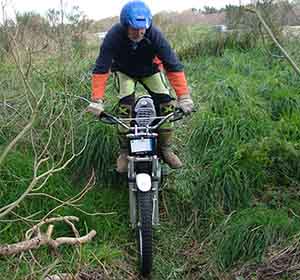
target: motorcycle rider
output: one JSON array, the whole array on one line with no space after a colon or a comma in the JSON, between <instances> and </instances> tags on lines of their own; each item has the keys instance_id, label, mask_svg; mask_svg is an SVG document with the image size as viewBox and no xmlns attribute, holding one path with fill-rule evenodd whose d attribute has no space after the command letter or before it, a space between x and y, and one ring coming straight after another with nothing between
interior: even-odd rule
<instances>
[{"instance_id":1,"label":"motorcycle rider","mask_svg":"<svg viewBox=\"0 0 300 280\"><path fill-rule=\"evenodd\" d=\"M135 98L135 90L137 82L141 83L152 97L156 108L159 114L163 116L167 114L174 109L174 99L171 95L165 79L164 72L170 84L176 93L177 105L187 114L191 113L193 109L193 102L190 95L182 65L162 33L152 23L152 15L148 6L143 1L137 0L129 2L123 6L120 15L120 22L113 26L107 33L101 46L92 77L92 103L88 106L87 110L98 116L104 111L104 94L107 81L111 72L114 72L119 94L119 114L123 117L130 117ZM171 149L172 129L171 125L165 125L160 128L159 133L159 143L163 160L172 168L176 169L182 167L182 162ZM128 141L126 137L126 132L119 129L120 154L117 160L117 172L122 173L127 172Z\"/></svg>"}]
</instances>

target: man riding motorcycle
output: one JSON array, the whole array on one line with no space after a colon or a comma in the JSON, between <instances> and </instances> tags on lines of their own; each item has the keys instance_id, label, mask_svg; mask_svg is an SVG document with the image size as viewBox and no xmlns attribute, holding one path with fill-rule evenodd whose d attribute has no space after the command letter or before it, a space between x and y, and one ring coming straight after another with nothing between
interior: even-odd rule
<instances>
[{"instance_id":1,"label":"man riding motorcycle","mask_svg":"<svg viewBox=\"0 0 300 280\"><path fill-rule=\"evenodd\" d=\"M187 115L193 111L193 102L190 95L182 65L162 33L152 23L152 15L148 6L143 1L135 0L125 4L121 11L120 18L120 22L112 27L107 33L101 46L92 77L92 101L87 110L98 116L104 111L104 95L107 79L109 78L110 72L114 73L119 94L119 113L121 117L130 117L135 98L135 90L137 82L141 83L152 97L157 111L162 116L167 114L174 109L174 99L171 95L165 79L164 72L167 77L176 94L177 104ZM169 125L165 125L159 129L159 142L162 158L170 167L176 169L182 167L182 162L171 149L171 143L173 128ZM126 132L119 129L120 154L117 160L117 172L122 173L127 172L128 141L126 137Z\"/></svg>"}]
</instances>

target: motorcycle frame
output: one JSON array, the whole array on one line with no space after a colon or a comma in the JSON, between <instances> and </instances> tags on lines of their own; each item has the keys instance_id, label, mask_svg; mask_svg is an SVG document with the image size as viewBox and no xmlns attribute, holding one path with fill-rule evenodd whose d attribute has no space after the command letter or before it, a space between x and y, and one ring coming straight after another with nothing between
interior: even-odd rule
<instances>
[{"instance_id":1,"label":"motorcycle frame","mask_svg":"<svg viewBox=\"0 0 300 280\"><path fill-rule=\"evenodd\" d=\"M142 162L152 162L151 179L151 188L149 191L153 192L153 200L152 223L153 226L159 226L159 191L160 183L162 179L162 167L159 159L157 154L151 155L142 156L128 155L128 175L129 198L130 222L133 229L138 226L137 197L138 189L136 179L136 171L135 167L137 163ZM134 126L135 127L128 126L128 122L136 119L132 118L125 118L121 119L104 112L100 115L100 119L105 123L112 124L118 124L129 131L127 135L128 138L147 137L147 136L158 137L158 133L153 132L158 130L161 125L172 118L172 122L179 120L184 116L182 109L178 109L173 112L165 116L160 116L149 119L153 119L159 120L157 124L153 126L142 127ZM150 118L146 118L147 120Z\"/></svg>"},{"instance_id":2,"label":"motorcycle frame","mask_svg":"<svg viewBox=\"0 0 300 280\"><path fill-rule=\"evenodd\" d=\"M128 174L129 196L130 224L133 229L138 226L137 205L137 193L138 189L136 181L136 176L137 174L135 168L136 164L140 162L152 162L151 181L151 190L148 191L153 192L153 199L152 222L152 226L159 226L159 187L161 179L161 164L157 155L152 156L146 156L140 157L132 156L128 156Z\"/></svg>"}]
</instances>

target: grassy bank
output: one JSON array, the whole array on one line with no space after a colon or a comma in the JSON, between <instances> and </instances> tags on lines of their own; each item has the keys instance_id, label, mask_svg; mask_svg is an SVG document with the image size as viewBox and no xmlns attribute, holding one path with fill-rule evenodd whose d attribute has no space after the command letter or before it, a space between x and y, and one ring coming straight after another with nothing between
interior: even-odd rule
<instances>
[{"instance_id":1,"label":"grassy bank","mask_svg":"<svg viewBox=\"0 0 300 280\"><path fill-rule=\"evenodd\" d=\"M299 98L300 79L284 61L272 58L261 48L245 49L233 47L227 48L222 56L213 56L196 51L186 51L184 64L197 112L176 126L176 136L175 147L185 162L185 167L178 172L171 172L164 186L161 208L162 225L155 235L155 255L153 279L228 279L246 263L262 263L273 248L280 248L289 244L300 229L299 218L300 213L299 194L300 133ZM71 125L74 143L66 145L66 157L72 155L72 145L77 152L87 143L85 150L72 161L62 172L53 174L42 190L43 194L29 196L9 215L0 224L0 235L1 243L18 241L24 239L26 231L52 209L80 192L94 169L96 176L96 184L75 206L66 204L53 212L52 216L74 215L80 218L78 226L82 235L95 228L97 235L93 241L77 250L63 245L55 256L45 248L34 251L34 260L30 254L0 259L0 274L9 280L13 274L16 279L38 279L49 269L51 274L89 269L97 271L106 279L136 279L136 247L133 234L128 225L128 195L124 178L118 178L114 170L117 145L115 130L96 121L91 117L82 114L86 104L75 96L89 97L90 85L90 70L95 60L70 56L62 65L59 57L50 58L45 61L34 60L29 77L30 84L37 95L44 89L46 97L43 102L33 130L35 142L32 146L32 134L27 133L9 154L0 170L0 206L6 205L21 195L32 179L36 152L42 152L49 138L51 127L53 136L48 147L54 157L38 171L42 172L58 161ZM27 122L31 112L24 97L24 87L21 78L13 64L8 61L1 66L1 104L0 147L1 151L13 139ZM107 105L112 111L116 100L111 80L107 89ZM67 225L57 224L55 228L55 237L73 235ZM55 121L62 113L63 117Z\"/></svg>"}]
</instances>

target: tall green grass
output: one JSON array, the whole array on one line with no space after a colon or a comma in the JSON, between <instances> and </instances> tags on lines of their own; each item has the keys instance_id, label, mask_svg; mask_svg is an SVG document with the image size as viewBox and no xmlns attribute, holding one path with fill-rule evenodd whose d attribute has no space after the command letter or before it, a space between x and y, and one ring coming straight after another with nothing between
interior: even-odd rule
<instances>
[{"instance_id":1,"label":"tall green grass","mask_svg":"<svg viewBox=\"0 0 300 280\"><path fill-rule=\"evenodd\" d=\"M288 87L285 82L286 77L280 79L281 73L280 71L276 80L272 79L281 67L283 72L288 71L288 66L283 67L280 61L274 66L275 70L270 70L266 62L267 58L257 50L243 54L229 50L219 61L209 58L203 61L196 60L188 66L195 71L190 74L194 99L199 102L198 111L189 122L189 138L185 137L188 166L179 178L181 185L191 185L195 193L194 198L199 200L201 210L208 210L207 205L218 207L223 206L230 211L242 207L248 206L254 192L258 191L263 185L276 176L275 172L270 173L271 167L276 161L271 159L274 153L285 155L291 154L290 160L286 161L291 170L295 170L293 156L297 162L297 149L296 136L291 140L289 134L283 133L283 128L296 135L298 125L295 115L299 112L298 103L297 89L292 86ZM294 152L286 147L294 146ZM198 178L198 180L184 180L188 178ZM294 129L287 129L290 123ZM277 166L277 173L283 168ZM263 84L265 88L264 93L261 91Z\"/></svg>"},{"instance_id":2,"label":"tall green grass","mask_svg":"<svg viewBox=\"0 0 300 280\"><path fill-rule=\"evenodd\" d=\"M268 248L268 246L276 244L278 246L280 243L285 244L289 236L296 234L300 229L300 225L298 219L289 217L288 212L284 210L272 209L257 207L258 208L245 209L233 215L225 223L221 225L220 230L215 236L215 252L213 257L217 263L221 270L225 270L234 265L244 263L253 259L258 263L262 261L262 258Z\"/></svg>"},{"instance_id":3,"label":"tall green grass","mask_svg":"<svg viewBox=\"0 0 300 280\"><path fill-rule=\"evenodd\" d=\"M81 250L81 256L77 254L76 248L67 245L63 246L59 249L59 265L54 271L76 271L83 263L96 266L98 258L104 262L113 262L121 258L120 249L113 244L122 244L128 239L129 233L127 226L124 226L128 220L128 211L127 193L126 189L120 186L112 187L108 187L96 185L76 204L81 210L66 204L52 213L50 217L63 216L78 216L81 222L75 224L82 236L93 229L97 231L97 235L88 247ZM0 238L2 244L17 242L24 239L24 233L51 210L62 203L48 197L51 196L61 200L66 201L81 191L84 183L83 179L81 184L72 181L69 172L65 171L52 176L48 182L40 192L50 196L29 196L10 214L0 221ZM3 206L13 201L23 193L32 177L32 168L33 160L31 155L27 152L14 151L8 155L5 167L0 170L0 205ZM11 275L15 273L18 260L14 257L0 258L0 266L2 275ZM41 264L47 266L51 264L55 260L45 247L34 251L35 256L41 260ZM62 222L55 225L54 233L54 237L68 236L73 237L72 230ZM25 275L30 274L30 270L25 261L19 264L20 268L17 279L24 279ZM43 272L36 269L36 275L33 277L40 277ZM26 220L19 219L20 216L25 217L31 217ZM104 213L103 215L92 215L95 213ZM5 221L11 219L11 222ZM78 263L80 259L82 263ZM105 213L112 213L107 215ZM106 250L107 247L111 248Z\"/></svg>"},{"instance_id":4,"label":"tall green grass","mask_svg":"<svg viewBox=\"0 0 300 280\"><path fill-rule=\"evenodd\" d=\"M88 176L94 170L100 184L107 184L118 183L118 176L115 170L115 162L117 157L118 151L118 138L117 134L116 127L112 127L104 124L97 120L89 123L89 127L90 131L87 140L87 145L85 149L81 155L75 160L72 168L75 176L79 178L82 176ZM80 146L84 145L86 139L82 137L78 142Z\"/></svg>"},{"instance_id":5,"label":"tall green grass","mask_svg":"<svg viewBox=\"0 0 300 280\"><path fill-rule=\"evenodd\" d=\"M211 274L199 279L212 279L215 271L227 270L245 261L262 260L267 248L279 240L283 241L299 230L298 220L287 215L290 208L296 215L300 215L300 205L298 201L299 184L300 140L299 93L300 80L284 61L271 59L263 49L254 48L250 39L240 42L234 38L226 45L218 40L217 35L204 31L200 32L199 41L190 36L191 45L183 40L184 32L180 34L182 47L174 41L180 57L185 59L185 69L197 111L176 128L176 147L185 162L184 169L171 173L164 185L169 192L164 193L165 204L162 208L162 231L157 235L162 237L158 242L155 275L160 278L184 279L188 265L182 259L174 260L192 239L212 238L212 247L205 247L212 269ZM86 148L65 171L52 177L42 191L64 200L79 192L94 168L97 180L95 188L79 203L83 210L90 212L115 212L107 216L90 216L66 205L52 215L78 215L81 219L78 227L83 235L90 229L96 229L98 233L95 241L83 248L81 257L71 248L61 250L60 266L56 270L65 271L68 267L74 272L82 263L94 266L99 264L93 254L104 262L127 261L121 254L136 255L131 235L128 229L128 196L125 179L116 176L114 168L118 147L115 128L101 124L91 116L86 118L83 112L87 104L83 103L76 97L83 96L89 99L91 70L95 59L82 59L74 55L64 64L60 63L59 57L52 56L45 60L40 57L33 62L29 78L34 91L39 93L45 83L46 97L40 109L39 117L34 126L34 133L39 136L36 143L40 150L47 141L49 125L64 108L68 107L62 120L55 124L53 133L54 137L49 150L57 156L53 159L54 163L61 153L64 134L73 123L76 152L87 142ZM32 176L33 153L29 133L10 154L0 172L0 205L6 205L23 192ZM6 108L0 116L0 149L4 148L25 124L29 114L26 102L21 97L24 88L14 66L7 64L1 72L1 90L6 94L0 100L10 102L21 114L12 115L11 109ZM40 218L58 204L53 199L32 196L26 199L16 211L20 215L38 214L35 218ZM0 223L1 241L10 242L22 238L22 232L34 223L8 223ZM16 259L10 258L0 261L2 275L10 275L15 271ZM117 100L110 81L107 88L106 105L108 110L112 110ZM46 249L36 253L46 267L54 260ZM55 229L58 236L71 234L67 226L59 225ZM18 278L30 273L29 267L22 261ZM201 262L204 256L194 256L193 260ZM67 148L67 155L71 155L71 144ZM234 212L230 220L225 223L227 216ZM217 57L208 54L221 55Z\"/></svg>"},{"instance_id":6,"label":"tall green grass","mask_svg":"<svg viewBox=\"0 0 300 280\"><path fill-rule=\"evenodd\" d=\"M186 165L182 171L176 174L175 182L178 190L185 199L189 198L198 214L195 231L200 239L207 237L207 229L214 233L220 223L224 230L219 234L215 233L215 246L212 250L220 270L229 269L246 261L261 261L268 247L280 240L282 242L299 230L298 223L294 218L288 219L287 213L289 208L298 214L300 209L296 194L299 190L299 157L300 153L299 138L299 90L300 80L287 64L279 60L270 62L263 50L254 49L241 53L236 50L225 50L224 56L218 59L211 57L199 58L187 64L187 72L197 110L190 119L185 122L183 132L178 127L178 136L182 140L178 143L182 148ZM226 225L222 226L228 215L234 212L234 218Z\"/></svg>"},{"instance_id":7,"label":"tall green grass","mask_svg":"<svg viewBox=\"0 0 300 280\"><path fill-rule=\"evenodd\" d=\"M174 48L180 59L187 60L197 59L200 56L222 56L227 49L234 49L242 51L246 51L252 49L256 47L258 43L253 33L244 31L244 32L233 31L227 32L219 32L215 31L212 27L202 26L198 26L198 28L195 27L185 28L174 33L175 35L169 37L174 46ZM186 39L182 40L182 37Z\"/></svg>"}]
</instances>

